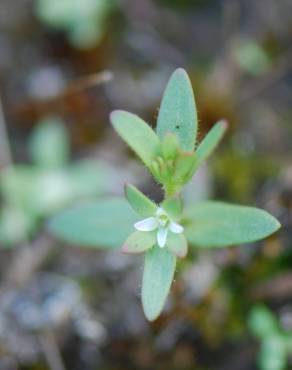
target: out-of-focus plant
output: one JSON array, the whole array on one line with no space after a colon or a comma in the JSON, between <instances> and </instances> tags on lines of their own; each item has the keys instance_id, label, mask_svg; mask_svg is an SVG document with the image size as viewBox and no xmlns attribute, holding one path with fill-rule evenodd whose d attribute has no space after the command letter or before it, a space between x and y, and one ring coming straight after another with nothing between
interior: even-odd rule
<instances>
[{"instance_id":1,"label":"out-of-focus plant","mask_svg":"<svg viewBox=\"0 0 292 370\"><path fill-rule=\"evenodd\" d=\"M116 111L111 114L111 121L116 131L139 157L157 182L162 185L164 192L164 199L160 204L156 204L132 185L126 185L125 192L128 203L123 199L111 199L72 208L57 216L51 223L51 230L58 236L70 242L96 247L116 248L123 244L122 251L132 254L145 252L145 260L142 287L142 303L146 317L150 320L156 319L162 310L174 276L177 258L186 257L188 246L207 248L219 248L259 240L275 232L280 226L277 220L265 211L255 208L212 201L184 205L181 196L182 190L202 163L214 150L224 134L227 125L225 121L219 121L199 144L197 144L197 115L191 83L185 71L179 68L172 75L164 93L158 117L156 132L138 116L124 111Z\"/></svg>"},{"instance_id":2,"label":"out-of-focus plant","mask_svg":"<svg viewBox=\"0 0 292 370\"><path fill-rule=\"evenodd\" d=\"M259 305L254 307L250 313L248 322L251 333L258 338L261 343L258 359L259 366L261 370L282 370L286 368L288 356L292 353L292 331L286 331L281 328L275 315L265 305Z\"/></svg>"},{"instance_id":3,"label":"out-of-focus plant","mask_svg":"<svg viewBox=\"0 0 292 370\"><path fill-rule=\"evenodd\" d=\"M103 164L90 160L84 160L69 164L69 141L67 132L61 120L55 117L50 117L39 122L32 134L29 143L29 150L32 164L18 164L7 168L0 173L0 190L3 200L3 204L0 214L0 243L6 245L12 245L22 242L27 238L33 235L37 229L40 220L52 214L74 200L86 197L95 196L108 191L113 180L113 172Z\"/></svg>"},{"instance_id":4,"label":"out-of-focus plant","mask_svg":"<svg viewBox=\"0 0 292 370\"><path fill-rule=\"evenodd\" d=\"M115 0L36 0L35 7L36 14L40 20L53 29L65 32L69 41L75 48L86 49L94 47L99 43L105 31L107 17L115 4Z\"/></svg>"},{"instance_id":5,"label":"out-of-focus plant","mask_svg":"<svg viewBox=\"0 0 292 370\"><path fill-rule=\"evenodd\" d=\"M246 40L241 40L235 45L234 50L234 55L235 59L238 64L243 70L249 74L254 75L258 75L266 72L268 68L269 68L271 64L271 60L269 56L265 50L260 44L255 41L251 39L244 39Z\"/></svg>"},{"instance_id":6,"label":"out-of-focus plant","mask_svg":"<svg viewBox=\"0 0 292 370\"><path fill-rule=\"evenodd\" d=\"M253 198L259 183L261 183L269 177L275 177L279 171L279 170L272 156L264 156L254 153L244 153L235 145L231 148L227 149L222 152L220 156L215 159L212 166L220 189L232 199L236 199L242 202L246 202Z\"/></svg>"}]
</instances>

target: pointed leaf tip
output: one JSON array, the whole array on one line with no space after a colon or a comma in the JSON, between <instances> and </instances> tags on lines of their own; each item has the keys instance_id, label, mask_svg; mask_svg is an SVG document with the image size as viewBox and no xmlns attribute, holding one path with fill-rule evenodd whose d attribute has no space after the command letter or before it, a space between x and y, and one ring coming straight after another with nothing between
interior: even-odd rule
<instances>
[{"instance_id":1,"label":"pointed leaf tip","mask_svg":"<svg viewBox=\"0 0 292 370\"><path fill-rule=\"evenodd\" d=\"M111 113L110 118L112 124L115 129L120 136L139 157L145 164L149 169L151 166L152 160L157 156L160 149L160 142L156 134L148 124L142 119L136 115L125 111L120 110L116 110Z\"/></svg>"},{"instance_id":2,"label":"pointed leaf tip","mask_svg":"<svg viewBox=\"0 0 292 370\"><path fill-rule=\"evenodd\" d=\"M191 82L185 70L179 68L174 71L169 80L163 95L158 117L157 128L157 133L161 141L167 133L174 133L178 138L180 146L183 151L193 151L195 144L197 133L197 114L194 96Z\"/></svg>"},{"instance_id":3,"label":"pointed leaf tip","mask_svg":"<svg viewBox=\"0 0 292 370\"><path fill-rule=\"evenodd\" d=\"M153 216L155 213L157 208L156 204L152 201L139 190L134 186L130 184L126 184L125 187L125 194L128 201L133 209L139 214L144 217L146 217Z\"/></svg>"},{"instance_id":4,"label":"pointed leaf tip","mask_svg":"<svg viewBox=\"0 0 292 370\"><path fill-rule=\"evenodd\" d=\"M221 120L216 123L203 139L199 145L195 153L196 157L196 170L200 165L201 163L209 157L216 148L219 143L222 139L228 126L227 121L225 120Z\"/></svg>"}]
</instances>

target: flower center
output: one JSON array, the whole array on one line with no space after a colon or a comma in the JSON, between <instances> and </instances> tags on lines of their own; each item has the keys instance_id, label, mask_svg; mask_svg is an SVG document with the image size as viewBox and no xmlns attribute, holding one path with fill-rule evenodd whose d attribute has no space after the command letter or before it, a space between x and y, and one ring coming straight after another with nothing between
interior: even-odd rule
<instances>
[{"instance_id":1,"label":"flower center","mask_svg":"<svg viewBox=\"0 0 292 370\"><path fill-rule=\"evenodd\" d=\"M156 219L159 225L159 227L167 227L170 223L171 221L168 215L163 209L159 207L156 212Z\"/></svg>"},{"instance_id":2,"label":"flower center","mask_svg":"<svg viewBox=\"0 0 292 370\"><path fill-rule=\"evenodd\" d=\"M159 215L157 218L158 222L159 222L160 226L164 227L168 225L170 221L168 216L165 214L161 214L163 215Z\"/></svg>"}]
</instances>

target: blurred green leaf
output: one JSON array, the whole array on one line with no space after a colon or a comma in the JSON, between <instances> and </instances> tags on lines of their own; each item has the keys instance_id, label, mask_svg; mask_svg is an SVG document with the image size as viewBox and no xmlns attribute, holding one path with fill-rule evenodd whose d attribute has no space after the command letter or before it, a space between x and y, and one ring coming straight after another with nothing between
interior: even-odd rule
<instances>
[{"instance_id":1,"label":"blurred green leaf","mask_svg":"<svg viewBox=\"0 0 292 370\"><path fill-rule=\"evenodd\" d=\"M259 338L264 339L268 336L271 336L277 333L279 329L277 321L274 315L268 308L263 305L254 306L249 315L248 321L249 327L252 333Z\"/></svg>"},{"instance_id":2,"label":"blurred green leaf","mask_svg":"<svg viewBox=\"0 0 292 370\"><path fill-rule=\"evenodd\" d=\"M116 180L116 175L113 170L103 164L96 161L84 160L60 169L41 168L32 166L22 165L17 165L2 171L0 175L0 190L7 203L23 208L27 212L32 211L40 216L49 215L75 199L96 196L111 191Z\"/></svg>"},{"instance_id":3,"label":"blurred green leaf","mask_svg":"<svg viewBox=\"0 0 292 370\"><path fill-rule=\"evenodd\" d=\"M267 237L279 229L280 225L278 221L272 216L263 210L255 208L229 204L221 202L207 201L208 202L197 203L193 206L186 208L185 215L185 233L188 240L191 244L201 247L223 247L238 244L252 242Z\"/></svg>"},{"instance_id":4,"label":"blurred green leaf","mask_svg":"<svg viewBox=\"0 0 292 370\"><path fill-rule=\"evenodd\" d=\"M237 62L241 68L252 75L258 75L262 73L265 73L270 66L271 62L270 58L262 46L251 39L241 40L238 44L234 49L234 55Z\"/></svg>"},{"instance_id":5,"label":"blurred green leaf","mask_svg":"<svg viewBox=\"0 0 292 370\"><path fill-rule=\"evenodd\" d=\"M183 207L182 199L181 198L177 196L177 197L168 198L164 200L161 204L161 206L170 216L171 217L175 219L179 218L181 215Z\"/></svg>"},{"instance_id":6,"label":"blurred green leaf","mask_svg":"<svg viewBox=\"0 0 292 370\"><path fill-rule=\"evenodd\" d=\"M58 29L69 30L73 29L77 25L86 21L91 22L95 20L98 23L102 22L104 17L115 2L111 0L46 0L37 0L36 3L35 10L38 17L41 20L51 27Z\"/></svg>"},{"instance_id":7,"label":"blurred green leaf","mask_svg":"<svg viewBox=\"0 0 292 370\"><path fill-rule=\"evenodd\" d=\"M32 201L36 195L36 187L35 187L38 175L38 170L31 166L23 165L15 165L15 166L7 168L1 171L0 176L0 187L3 198L5 199L6 203L10 204L17 208L22 208L28 210L33 208Z\"/></svg>"},{"instance_id":8,"label":"blurred green leaf","mask_svg":"<svg viewBox=\"0 0 292 370\"><path fill-rule=\"evenodd\" d=\"M106 24L105 22L106 18L110 11L117 2L113 0L43 0L36 0L35 5L35 11L38 18L48 26L54 29L63 31L67 33L68 38L72 45L78 48L83 49L91 48L97 45L97 44L103 36Z\"/></svg>"},{"instance_id":9,"label":"blurred green leaf","mask_svg":"<svg viewBox=\"0 0 292 370\"><path fill-rule=\"evenodd\" d=\"M74 189L74 197L77 198L94 196L102 194L110 193L116 190L119 178L116 170L108 166L104 163L98 161L94 159L85 159L80 161L72 163L71 165L66 168L66 173L70 180Z\"/></svg>"},{"instance_id":10,"label":"blurred green leaf","mask_svg":"<svg viewBox=\"0 0 292 370\"><path fill-rule=\"evenodd\" d=\"M125 187L125 192L127 199L134 210L139 214L144 217L147 217L155 215L157 209L157 205L153 202L135 187L133 185L127 184Z\"/></svg>"},{"instance_id":11,"label":"blurred green leaf","mask_svg":"<svg viewBox=\"0 0 292 370\"><path fill-rule=\"evenodd\" d=\"M259 358L259 365L262 370L282 370L286 368L287 358L285 347L283 340L280 336L275 335L271 337L266 338L262 343Z\"/></svg>"},{"instance_id":12,"label":"blurred green leaf","mask_svg":"<svg viewBox=\"0 0 292 370\"><path fill-rule=\"evenodd\" d=\"M69 145L67 132L61 120L54 117L50 117L40 121L30 137L29 148L32 161L38 166L46 168L51 168L62 167L67 163L69 156Z\"/></svg>"},{"instance_id":13,"label":"blurred green leaf","mask_svg":"<svg viewBox=\"0 0 292 370\"><path fill-rule=\"evenodd\" d=\"M16 208L15 206L6 204L2 208L0 214L0 245L7 247L14 245L19 244L27 240L31 235L35 228L36 224L36 220L33 214L20 208Z\"/></svg>"},{"instance_id":14,"label":"blurred green leaf","mask_svg":"<svg viewBox=\"0 0 292 370\"><path fill-rule=\"evenodd\" d=\"M133 114L123 111L114 111L111 115L111 121L115 129L122 138L140 158L144 162L147 167L151 169L151 164L154 158L159 154L160 146L160 142L157 136L150 126L137 116Z\"/></svg>"},{"instance_id":15,"label":"blurred green leaf","mask_svg":"<svg viewBox=\"0 0 292 370\"><path fill-rule=\"evenodd\" d=\"M69 203L74 200L77 194L75 186L67 172L63 170L40 170L35 178L34 189L34 194L28 194L29 196L30 207L41 217L51 215L55 212Z\"/></svg>"},{"instance_id":16,"label":"blurred green leaf","mask_svg":"<svg viewBox=\"0 0 292 370\"><path fill-rule=\"evenodd\" d=\"M171 76L163 95L158 117L157 128L157 134L162 141L167 133L174 133L178 138L180 144L180 148L184 151L193 151L194 149L197 133L197 115L193 91L191 83L187 74L183 69L179 68Z\"/></svg>"},{"instance_id":17,"label":"blurred green leaf","mask_svg":"<svg viewBox=\"0 0 292 370\"><path fill-rule=\"evenodd\" d=\"M290 355L292 352L292 332L290 328L290 331L285 331L283 334L283 339L285 343L286 350Z\"/></svg>"},{"instance_id":18,"label":"blurred green leaf","mask_svg":"<svg viewBox=\"0 0 292 370\"><path fill-rule=\"evenodd\" d=\"M170 233L168 234L167 243L167 248L174 254L178 257L182 258L186 256L187 255L188 247L186 238L183 233L179 234Z\"/></svg>"},{"instance_id":19,"label":"blurred green leaf","mask_svg":"<svg viewBox=\"0 0 292 370\"><path fill-rule=\"evenodd\" d=\"M176 257L165 248L160 248L155 246L146 252L142 285L142 302L145 315L149 321L153 321L158 317L162 310L173 280L176 263Z\"/></svg>"},{"instance_id":20,"label":"blurred green leaf","mask_svg":"<svg viewBox=\"0 0 292 370\"><path fill-rule=\"evenodd\" d=\"M121 247L128 236L133 230L134 223L137 222L137 216L131 208L126 200L118 198L110 198L97 201L93 203L83 204L76 206L65 211L54 217L49 224L49 230L57 237L67 242L84 246L100 248L116 248Z\"/></svg>"},{"instance_id":21,"label":"blurred green leaf","mask_svg":"<svg viewBox=\"0 0 292 370\"><path fill-rule=\"evenodd\" d=\"M102 20L92 19L94 20L87 20L77 23L68 33L68 39L72 45L79 49L88 49L93 47L97 45L101 39L104 33L104 24Z\"/></svg>"},{"instance_id":22,"label":"blurred green leaf","mask_svg":"<svg viewBox=\"0 0 292 370\"><path fill-rule=\"evenodd\" d=\"M136 231L130 235L125 242L122 248L122 252L132 254L141 253L152 247L156 242L156 232L148 232Z\"/></svg>"}]
</instances>

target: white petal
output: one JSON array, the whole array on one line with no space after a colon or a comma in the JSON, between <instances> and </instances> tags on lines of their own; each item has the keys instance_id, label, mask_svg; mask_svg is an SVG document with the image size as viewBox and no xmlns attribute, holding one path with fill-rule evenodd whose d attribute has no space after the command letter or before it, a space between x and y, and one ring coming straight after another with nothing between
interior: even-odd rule
<instances>
[{"instance_id":1,"label":"white petal","mask_svg":"<svg viewBox=\"0 0 292 370\"><path fill-rule=\"evenodd\" d=\"M155 230L158 226L158 222L155 217L149 217L134 224L134 226L137 230L142 231L151 231Z\"/></svg>"},{"instance_id":2,"label":"white petal","mask_svg":"<svg viewBox=\"0 0 292 370\"><path fill-rule=\"evenodd\" d=\"M165 246L167 238L168 229L167 227L165 228L159 228L158 232L157 233L157 240L159 247L163 248Z\"/></svg>"},{"instance_id":3,"label":"white petal","mask_svg":"<svg viewBox=\"0 0 292 370\"><path fill-rule=\"evenodd\" d=\"M182 233L184 229L183 226L179 225L178 223L172 222L171 222L169 226L169 228L173 233L177 234Z\"/></svg>"}]
</instances>

